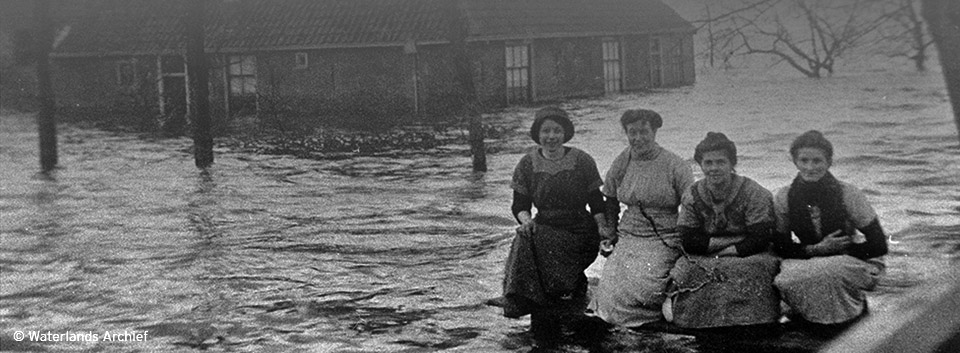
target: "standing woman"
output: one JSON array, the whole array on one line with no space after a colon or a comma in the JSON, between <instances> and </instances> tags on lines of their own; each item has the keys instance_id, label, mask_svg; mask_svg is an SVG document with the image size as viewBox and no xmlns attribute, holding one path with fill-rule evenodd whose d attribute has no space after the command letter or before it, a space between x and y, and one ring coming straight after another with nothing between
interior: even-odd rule
<instances>
[{"instance_id":1,"label":"standing woman","mask_svg":"<svg viewBox=\"0 0 960 353\"><path fill-rule=\"evenodd\" d=\"M862 191L850 184L837 180L829 171L833 156L833 146L819 131L811 130L796 138L790 146L792 160L799 172L792 183L778 191L775 197L775 207L777 222L775 243L778 251L784 258L781 265L781 272L775 279L776 286L795 316L808 322L827 325L848 323L865 313L867 308L865 292L875 287L884 268L881 258L888 250L887 239L880 225L877 215Z\"/></svg>"},{"instance_id":2,"label":"standing woman","mask_svg":"<svg viewBox=\"0 0 960 353\"><path fill-rule=\"evenodd\" d=\"M574 127L565 111L555 107L546 107L536 112L530 135L539 145L521 158L515 170L512 183L513 193L512 212L520 224L506 262L504 286L504 316L514 319L531 313L531 330L537 344L542 346L555 344L560 335L560 324L582 315L586 306L587 281L584 271L596 259L601 233L613 233L598 227L605 226L603 197L599 190L602 183L594 158L581 150L563 145L574 136ZM538 209L535 219L531 213L531 205Z\"/></svg>"},{"instance_id":3,"label":"standing woman","mask_svg":"<svg viewBox=\"0 0 960 353\"><path fill-rule=\"evenodd\" d=\"M694 158L703 172L705 178L698 181L684 194L678 224L685 251L692 256L679 260L671 274L676 292L672 304L673 322L683 328L705 328L769 324L776 323L780 316L780 299L773 286L774 277L779 271L780 260L771 254L771 233L774 226L773 195L758 183L746 177L736 174L737 152L735 144L722 133L710 132L695 148Z\"/></svg>"},{"instance_id":4,"label":"standing woman","mask_svg":"<svg viewBox=\"0 0 960 353\"><path fill-rule=\"evenodd\" d=\"M606 176L603 193L607 198L607 214L617 231L611 237L603 240L603 247L617 246L604 265L593 308L598 316L609 323L629 327L635 327L663 319L662 310L669 273L680 255L681 245L677 225L678 209L683 193L694 181L691 166L679 156L656 144L656 134L662 123L662 117L653 110L641 110L625 111L620 120L630 144L614 161ZM628 205L622 219L617 221L621 202Z\"/></svg>"}]
</instances>

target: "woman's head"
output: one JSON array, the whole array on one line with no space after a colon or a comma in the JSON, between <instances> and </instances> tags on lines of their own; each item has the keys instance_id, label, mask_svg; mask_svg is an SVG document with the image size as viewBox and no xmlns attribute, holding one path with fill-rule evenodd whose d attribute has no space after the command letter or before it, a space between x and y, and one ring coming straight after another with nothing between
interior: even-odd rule
<instances>
[{"instance_id":1,"label":"woman's head","mask_svg":"<svg viewBox=\"0 0 960 353\"><path fill-rule=\"evenodd\" d=\"M820 179L825 175L832 164L833 150L832 144L818 130L810 130L797 137L792 143L790 147L790 152L793 162L797 168L800 176L803 180L812 182Z\"/></svg>"},{"instance_id":2,"label":"woman's head","mask_svg":"<svg viewBox=\"0 0 960 353\"><path fill-rule=\"evenodd\" d=\"M551 144L555 142L561 144L568 142L574 136L574 128L567 112L557 107L549 106L540 109L535 114L535 119L531 127L530 134L531 138L537 143L543 145L545 141ZM545 127L544 122L552 122ZM559 132L557 128L559 125Z\"/></svg>"},{"instance_id":3,"label":"woman's head","mask_svg":"<svg viewBox=\"0 0 960 353\"><path fill-rule=\"evenodd\" d=\"M708 132L705 138L696 146L694 156L695 161L699 164L707 180L712 184L722 184L729 180L734 172L734 168L737 163L737 151L734 142L728 139L723 133L713 132Z\"/></svg>"},{"instance_id":4,"label":"woman's head","mask_svg":"<svg viewBox=\"0 0 960 353\"><path fill-rule=\"evenodd\" d=\"M656 137L656 132L662 125L662 117L657 113L651 110L639 109L632 109L624 112L620 120L622 126L627 136L631 146L635 148L642 148L654 142Z\"/></svg>"},{"instance_id":5,"label":"woman's head","mask_svg":"<svg viewBox=\"0 0 960 353\"><path fill-rule=\"evenodd\" d=\"M734 142L728 139L723 133L715 132L708 132L706 136L695 148L694 159L698 164L702 163L704 153L712 151L722 151L733 167L737 162L737 151Z\"/></svg>"}]
</instances>

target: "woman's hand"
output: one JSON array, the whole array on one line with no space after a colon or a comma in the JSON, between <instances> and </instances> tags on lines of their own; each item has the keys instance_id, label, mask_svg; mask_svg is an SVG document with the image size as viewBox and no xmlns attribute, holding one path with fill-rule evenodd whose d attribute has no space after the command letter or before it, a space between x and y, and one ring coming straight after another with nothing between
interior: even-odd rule
<instances>
[{"instance_id":1,"label":"woman's hand","mask_svg":"<svg viewBox=\"0 0 960 353\"><path fill-rule=\"evenodd\" d=\"M531 219L527 219L516 228L517 235L521 237L528 238L532 237L536 230L536 223Z\"/></svg>"},{"instance_id":2,"label":"woman's hand","mask_svg":"<svg viewBox=\"0 0 960 353\"><path fill-rule=\"evenodd\" d=\"M600 241L599 250L600 255L604 257L608 257L614 250L616 242L616 239L604 239Z\"/></svg>"},{"instance_id":3,"label":"woman's hand","mask_svg":"<svg viewBox=\"0 0 960 353\"><path fill-rule=\"evenodd\" d=\"M848 235L844 235L842 230L837 230L827 235L818 243L807 247L807 253L812 256L823 256L843 254L852 243L852 237Z\"/></svg>"}]
</instances>

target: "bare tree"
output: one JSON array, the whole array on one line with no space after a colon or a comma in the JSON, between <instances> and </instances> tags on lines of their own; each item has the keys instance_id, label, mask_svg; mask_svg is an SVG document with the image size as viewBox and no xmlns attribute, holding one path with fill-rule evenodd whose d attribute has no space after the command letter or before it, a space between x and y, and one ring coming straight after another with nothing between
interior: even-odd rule
<instances>
[{"instance_id":1,"label":"bare tree","mask_svg":"<svg viewBox=\"0 0 960 353\"><path fill-rule=\"evenodd\" d=\"M709 25L711 48L733 55L769 55L777 58L776 63L786 63L808 77L817 78L834 72L837 59L864 42L886 20L876 1L863 0L740 0L734 3L726 2L727 7L717 16L698 21L703 26Z\"/></svg>"},{"instance_id":2,"label":"bare tree","mask_svg":"<svg viewBox=\"0 0 960 353\"><path fill-rule=\"evenodd\" d=\"M919 0L888 0L886 5L890 7L885 14L888 24L881 27L879 32L878 41L894 46L887 50L893 57L902 56L912 60L917 71L925 71L928 58L927 50L933 45L933 40L925 29L925 23L919 11Z\"/></svg>"},{"instance_id":3,"label":"bare tree","mask_svg":"<svg viewBox=\"0 0 960 353\"><path fill-rule=\"evenodd\" d=\"M960 139L960 1L952 0L923 0L922 15L929 25L930 32L937 46L941 65L954 114L954 118L958 131L958 139Z\"/></svg>"}]
</instances>

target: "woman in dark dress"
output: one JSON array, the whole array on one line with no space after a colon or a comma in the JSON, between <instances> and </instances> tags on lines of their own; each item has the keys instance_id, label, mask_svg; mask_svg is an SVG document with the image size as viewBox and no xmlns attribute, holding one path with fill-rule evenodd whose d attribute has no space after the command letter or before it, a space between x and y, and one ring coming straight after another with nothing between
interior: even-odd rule
<instances>
[{"instance_id":1,"label":"woman in dark dress","mask_svg":"<svg viewBox=\"0 0 960 353\"><path fill-rule=\"evenodd\" d=\"M506 262L503 290L505 316L513 319L531 313L531 330L538 345L553 345L560 336L560 325L582 315L586 306L587 281L584 271L595 259L598 253L601 232L610 236L604 213L604 199L598 188L603 184L594 159L582 150L563 145L575 135L573 125L565 111L555 107L547 107L537 111L531 130L531 138L539 144L523 156L515 169L512 182L513 194L512 213L520 224ZM538 209L535 218L531 212L531 205Z\"/></svg>"}]
</instances>

